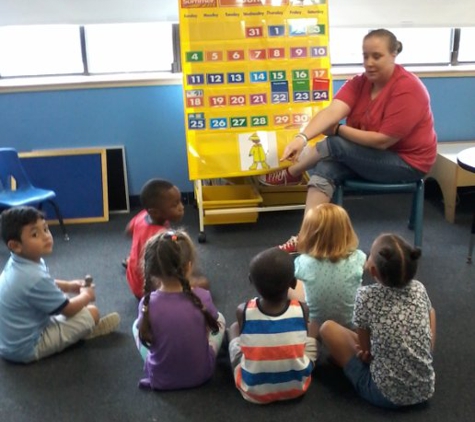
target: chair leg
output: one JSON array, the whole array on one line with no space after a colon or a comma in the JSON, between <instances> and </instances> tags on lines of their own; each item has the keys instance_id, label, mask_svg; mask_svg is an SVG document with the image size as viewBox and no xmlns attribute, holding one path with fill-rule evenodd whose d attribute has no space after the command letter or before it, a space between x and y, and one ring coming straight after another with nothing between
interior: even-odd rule
<instances>
[{"instance_id":1,"label":"chair leg","mask_svg":"<svg viewBox=\"0 0 475 422\"><path fill-rule=\"evenodd\" d=\"M343 186L340 184L335 187L335 190L332 198L334 203L340 206L342 206L343 202Z\"/></svg>"},{"instance_id":2,"label":"chair leg","mask_svg":"<svg viewBox=\"0 0 475 422\"><path fill-rule=\"evenodd\" d=\"M423 217L424 203L424 183L419 181L417 189L414 193L411 214L409 224L409 229L414 230L414 245L419 248L422 248Z\"/></svg>"},{"instance_id":3,"label":"chair leg","mask_svg":"<svg viewBox=\"0 0 475 422\"><path fill-rule=\"evenodd\" d=\"M47 201L53 206L60 225L63 235L65 241L69 241L69 236L66 230L62 215L58 206L56 202L52 200Z\"/></svg>"},{"instance_id":4,"label":"chair leg","mask_svg":"<svg viewBox=\"0 0 475 422\"><path fill-rule=\"evenodd\" d=\"M474 247L475 229L475 212L474 212L472 221L471 234L469 243L469 247L467 259L467 263L471 264L472 262L473 251Z\"/></svg>"}]
</instances>

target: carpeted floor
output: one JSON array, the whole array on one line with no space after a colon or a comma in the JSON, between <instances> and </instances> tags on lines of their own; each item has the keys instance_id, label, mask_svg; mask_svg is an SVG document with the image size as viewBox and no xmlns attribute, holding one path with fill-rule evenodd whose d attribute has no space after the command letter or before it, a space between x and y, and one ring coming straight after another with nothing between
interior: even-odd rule
<instances>
[{"instance_id":1,"label":"carpeted floor","mask_svg":"<svg viewBox=\"0 0 475 422\"><path fill-rule=\"evenodd\" d=\"M466 264L471 217L470 209L475 203L474 193L468 190L461 193L456 223L452 225L444 220L440 192L428 186L425 207L423 256L417 278L425 284L437 313L438 333L435 357L436 393L428 404L398 411L386 411L370 406L357 397L339 369L327 361L324 351L315 371L313 382L306 396L296 401L262 406L246 403L234 387L229 364L224 350L219 356L214 378L202 387L190 390L169 392L148 392L137 389L137 383L142 374L142 362L132 339L131 326L137 312L137 301L129 292L120 262L128 253L130 242L123 231L131 215L113 215L109 223L68 226L71 242L63 242L58 226L52 228L56 241L54 253L46 259L53 276L66 279L79 278L91 272L97 286L97 304L103 312L118 311L122 317L120 331L109 336L81 343L63 353L35 364L24 366L0 361L0 421L10 422L43 421L151 421L170 422L268 420L276 421L369 422L390 419L396 421L471 422L475 416L475 402L473 392L475 386L474 331L471 321L475 314L475 265ZM236 305L255 295L247 277L249 260L259 251L282 242L298 230L302 212L261 213L256 224L220 226L206 226L207 244L197 244L201 267L212 283L212 291L216 305L230 323L234 320ZM372 240L382 231L395 231L412 241L414 235L405 228L411 201L408 195L345 198L344 204L351 216L363 250L369 250ZM196 241L198 233L198 218L196 209L189 205L183 223ZM8 251L3 245L0 249L0 266L8 259Z\"/></svg>"}]
</instances>

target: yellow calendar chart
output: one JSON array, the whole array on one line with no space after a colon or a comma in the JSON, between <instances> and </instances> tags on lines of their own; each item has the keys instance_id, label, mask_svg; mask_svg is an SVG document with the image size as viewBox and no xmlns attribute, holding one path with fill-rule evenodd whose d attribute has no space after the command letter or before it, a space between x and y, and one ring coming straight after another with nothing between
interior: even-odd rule
<instances>
[{"instance_id":1,"label":"yellow calendar chart","mask_svg":"<svg viewBox=\"0 0 475 422\"><path fill-rule=\"evenodd\" d=\"M213 178L248 176L266 173L280 166L279 157L296 132L302 129L314 114L329 104L332 95L328 41L328 10L326 0L180 0L180 25L187 147L190 180Z\"/></svg>"}]
</instances>

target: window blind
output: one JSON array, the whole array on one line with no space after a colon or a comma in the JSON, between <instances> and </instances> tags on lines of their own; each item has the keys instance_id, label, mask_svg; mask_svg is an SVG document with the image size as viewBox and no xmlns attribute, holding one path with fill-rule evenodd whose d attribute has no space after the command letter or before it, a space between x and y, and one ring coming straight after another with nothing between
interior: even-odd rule
<instances>
[{"instance_id":1,"label":"window blind","mask_svg":"<svg viewBox=\"0 0 475 422\"><path fill-rule=\"evenodd\" d=\"M15 0L0 0L0 25L53 24L81 24L168 21L178 21L179 0ZM330 25L336 27L451 27L475 26L475 0L328 0L330 19Z\"/></svg>"}]
</instances>

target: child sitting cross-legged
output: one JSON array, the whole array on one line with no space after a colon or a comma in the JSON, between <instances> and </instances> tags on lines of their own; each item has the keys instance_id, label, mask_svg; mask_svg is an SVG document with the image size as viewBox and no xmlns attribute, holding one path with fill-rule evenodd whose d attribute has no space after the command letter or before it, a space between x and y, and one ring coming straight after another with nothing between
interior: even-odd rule
<instances>
[{"instance_id":1,"label":"child sitting cross-legged","mask_svg":"<svg viewBox=\"0 0 475 422\"><path fill-rule=\"evenodd\" d=\"M299 235L298 250L300 254L295 260L295 276L298 280L296 290L289 290L289 297L306 302L309 308L310 320L317 328L328 319L333 320L348 328L353 328L352 320L356 290L361 286L366 254L358 248L359 241L348 214L345 209L337 205L329 203L319 205L308 210L305 215Z\"/></svg>"},{"instance_id":2,"label":"child sitting cross-legged","mask_svg":"<svg viewBox=\"0 0 475 422\"><path fill-rule=\"evenodd\" d=\"M291 399L304 395L311 383L311 375L317 355L316 332L308 331L308 308L304 303L287 298L288 289L295 287L294 266L292 257L287 253L277 248L271 248L260 253L251 260L249 277L260 296L240 305L237 309L237 322L233 323L229 330L229 353L236 386L245 400L259 404Z\"/></svg>"},{"instance_id":3,"label":"child sitting cross-legged","mask_svg":"<svg viewBox=\"0 0 475 422\"><path fill-rule=\"evenodd\" d=\"M27 363L36 361L59 352L82 339L87 339L111 333L119 326L120 318L117 313L112 313L100 318L98 308L91 304L95 299L94 286L86 286L83 280L66 281L53 279L46 266L43 257L52 253L53 247L53 239L42 212L32 207L14 207L1 213L1 236L12 254L0 276L0 356L13 362Z\"/></svg>"},{"instance_id":4,"label":"child sitting cross-legged","mask_svg":"<svg viewBox=\"0 0 475 422\"><path fill-rule=\"evenodd\" d=\"M347 329L334 321L328 320L321 326L320 334L333 359L343 370L360 396L374 405L386 408L395 408L425 402L433 395L435 383L432 353L435 342L435 313L425 288L422 283L414 279L421 250L413 247L400 237L393 234L382 234L374 241L366 266L367 270L375 279L377 283L359 288L357 293L353 319L356 326L356 332Z\"/></svg>"},{"instance_id":5,"label":"child sitting cross-legged","mask_svg":"<svg viewBox=\"0 0 475 422\"><path fill-rule=\"evenodd\" d=\"M222 342L225 328L225 318L216 310L209 291L198 287L193 288L189 285L195 259L195 251L193 243L185 231L177 230L169 230L155 235L146 243L143 262L145 281L145 294L139 305L139 316L133 327L134 338L140 353L145 362L145 377L139 382L139 387L160 390L171 390L189 388L198 386L210 379L214 372L216 357Z\"/></svg>"},{"instance_id":6,"label":"child sitting cross-legged","mask_svg":"<svg viewBox=\"0 0 475 422\"><path fill-rule=\"evenodd\" d=\"M138 299L142 299L143 293L144 279L142 267L142 260L146 242L153 236L160 232L165 231L171 228L171 224L180 222L184 215L184 206L182 202L180 190L170 182L166 180L154 178L149 180L143 185L140 195L140 201L143 208L129 223L126 229L126 233L133 237L129 257L123 262L123 266L126 267L126 275L127 281L132 292ZM209 289L209 283L205 276L198 272L197 268L194 268L194 272L190 277L190 281L193 286Z\"/></svg>"}]
</instances>

